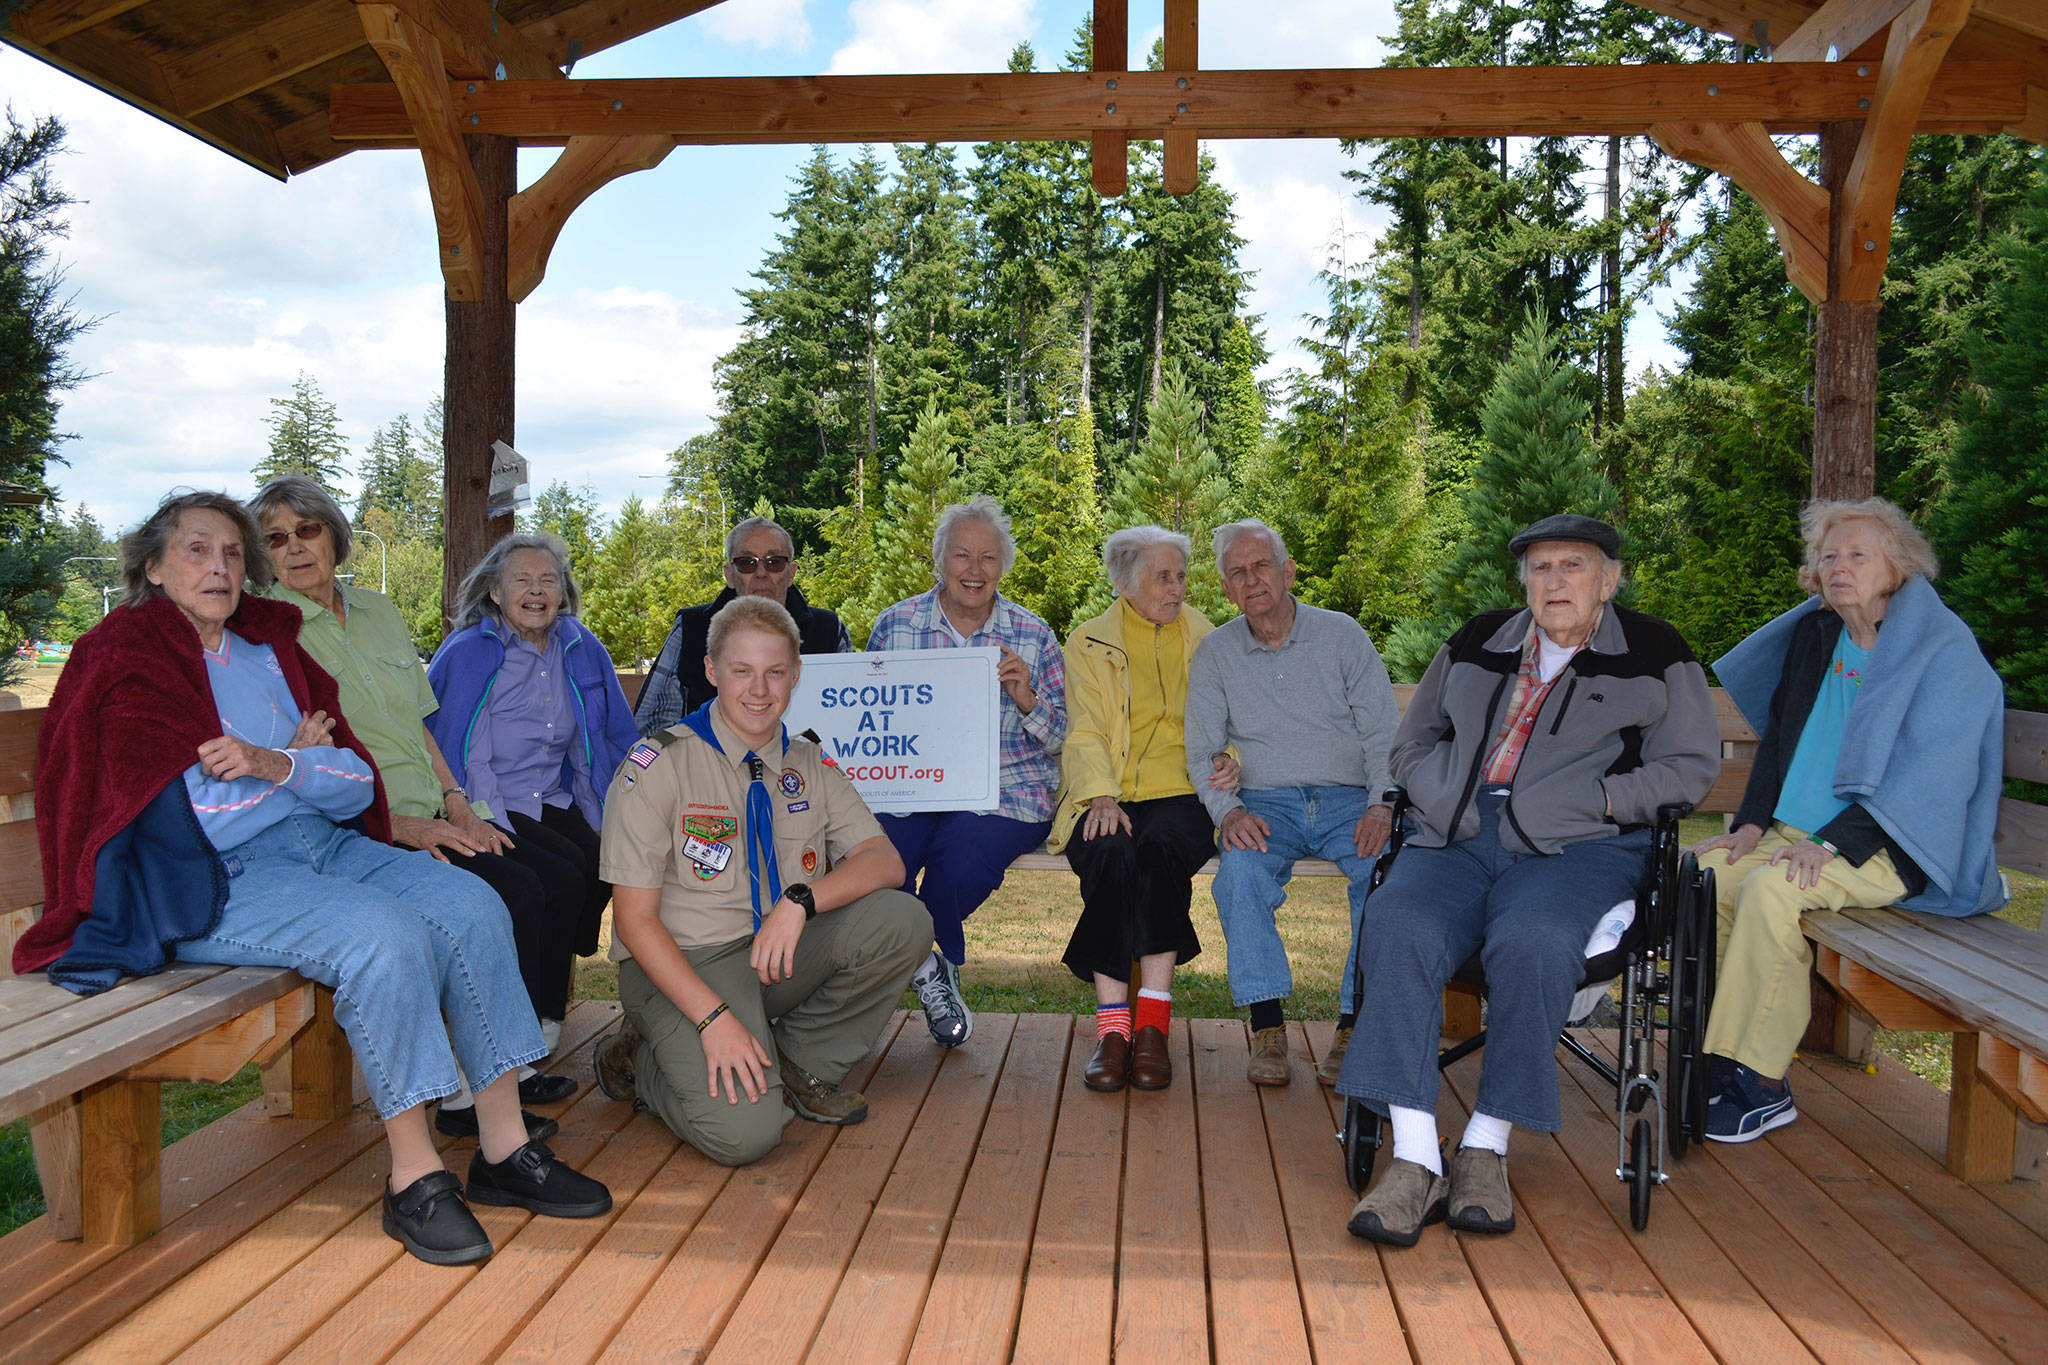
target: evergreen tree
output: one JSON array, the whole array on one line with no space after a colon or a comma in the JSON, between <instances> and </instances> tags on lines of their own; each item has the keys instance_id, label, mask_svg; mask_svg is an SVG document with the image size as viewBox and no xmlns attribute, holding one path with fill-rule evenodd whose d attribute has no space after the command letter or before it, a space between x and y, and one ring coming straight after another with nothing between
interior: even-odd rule
<instances>
[{"instance_id":1,"label":"evergreen tree","mask_svg":"<svg viewBox=\"0 0 2048 1365\"><path fill-rule=\"evenodd\" d=\"M1946 569L1943 586L1948 601L1971 626L2006 685L2009 706L2048 711L2048 641L2041 632L2041 567L2048 549L2048 177L2036 182L2016 233L1999 247L2007 271L1994 287L1986 325L1970 349L1975 386L1950 471L1951 490L1933 518L1936 544Z\"/></svg>"},{"instance_id":2,"label":"evergreen tree","mask_svg":"<svg viewBox=\"0 0 2048 1365\"><path fill-rule=\"evenodd\" d=\"M1566 362L1541 315L1529 314L1486 400L1482 421L1486 444L1464 501L1469 533L1429 577L1430 618L1404 620L1396 629L1385 652L1396 675L1413 681L1453 629L1480 610L1520 604L1524 599L1507 545L1516 533L1537 519L1566 511L1613 521L1619 508L1615 490L1589 449L1584 427L1591 407L1584 395L1585 376Z\"/></svg>"},{"instance_id":3,"label":"evergreen tree","mask_svg":"<svg viewBox=\"0 0 2048 1365\"><path fill-rule=\"evenodd\" d=\"M1176 364L1168 364L1158 398L1148 408L1144 439L1120 473L1110 498L1108 520L1112 529L1150 523L1188 535L1197 546L1206 545L1211 530L1229 518L1230 486L1206 428L1194 386ZM1212 618L1230 612L1213 562L1198 553L1189 573L1188 599Z\"/></svg>"},{"instance_id":4,"label":"evergreen tree","mask_svg":"<svg viewBox=\"0 0 2048 1365\"><path fill-rule=\"evenodd\" d=\"M594 631L621 668L640 668L653 659L670 630L682 576L673 551L670 529L637 495L628 498L591 558L576 564L583 599L581 619Z\"/></svg>"},{"instance_id":5,"label":"evergreen tree","mask_svg":"<svg viewBox=\"0 0 2048 1365\"><path fill-rule=\"evenodd\" d=\"M1034 429L1034 456L1007 486L1003 502L1015 511L1016 563L1003 582L1003 592L1040 615L1062 639L1098 597L1106 604L1109 589L1100 570L1099 549L1104 537L1102 507L1096 490L1098 478L1093 413L1084 406L1058 424L1043 424Z\"/></svg>"},{"instance_id":6,"label":"evergreen tree","mask_svg":"<svg viewBox=\"0 0 2048 1365\"><path fill-rule=\"evenodd\" d=\"M295 473L311 478L339 502L342 498L340 480L345 476L349 450L340 432L336 406L325 398L312 375L301 371L289 397L270 399L271 415L267 420L271 433L268 453L251 471L259 484L282 474Z\"/></svg>"},{"instance_id":7,"label":"evergreen tree","mask_svg":"<svg viewBox=\"0 0 2048 1365\"><path fill-rule=\"evenodd\" d=\"M1256 376L1256 368L1262 359L1261 350L1243 319L1235 319L1226 335L1222 357L1223 384L1216 411L1216 440L1226 469L1234 474L1240 465L1255 453L1263 439L1268 407L1265 393Z\"/></svg>"},{"instance_id":8,"label":"evergreen tree","mask_svg":"<svg viewBox=\"0 0 2048 1365\"><path fill-rule=\"evenodd\" d=\"M932 583L932 539L940 512L948 505L964 501L970 492L960 475L952 418L933 402L926 406L893 478L885 489L883 510L873 531L874 549L859 614L870 624L883 608L928 589Z\"/></svg>"},{"instance_id":9,"label":"evergreen tree","mask_svg":"<svg viewBox=\"0 0 2048 1365\"><path fill-rule=\"evenodd\" d=\"M521 512L516 519L520 531L545 531L560 537L568 547L572 566L580 567L591 563L604 530L593 490L588 484L575 489L558 478L547 485L527 510Z\"/></svg>"},{"instance_id":10,"label":"evergreen tree","mask_svg":"<svg viewBox=\"0 0 2048 1365\"><path fill-rule=\"evenodd\" d=\"M359 526L368 525L372 511L383 511L389 523L388 539L423 539L440 542L442 531L443 478L440 451L427 449L424 434L415 429L408 414L401 414L374 431L360 470L362 486L353 520Z\"/></svg>"}]
</instances>

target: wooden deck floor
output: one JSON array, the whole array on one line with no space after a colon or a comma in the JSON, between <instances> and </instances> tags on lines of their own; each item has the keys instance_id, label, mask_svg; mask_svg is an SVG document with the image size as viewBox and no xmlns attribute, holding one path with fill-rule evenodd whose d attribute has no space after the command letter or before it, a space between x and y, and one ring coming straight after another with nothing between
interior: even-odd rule
<instances>
[{"instance_id":1,"label":"wooden deck floor","mask_svg":"<svg viewBox=\"0 0 2048 1365\"><path fill-rule=\"evenodd\" d=\"M381 1130L367 1113L329 1126L235 1114L165 1152L165 1231L126 1252L50 1243L37 1223L0 1240L0 1356L11 1361L473 1360L1026 1361L1446 1361L1968 1361L2048 1358L2048 1202L2037 1185L1966 1186L1940 1169L1943 1112L1935 1092L1895 1066L1871 1076L1824 1062L1794 1072L1803 1120L1751 1146L1694 1152L1655 1201L1648 1233L1629 1231L1607 1096L1572 1063L1564 1071L1566 1130L1554 1141L1518 1133L1511 1165L1522 1227L1510 1237L1462 1237L1434 1227L1412 1251L1381 1251L1348 1237L1332 1105L1306 1071L1330 1026L1297 1028L1297 1083L1258 1093L1243 1082L1247 1035L1236 1021L1175 1022L1176 1085L1161 1094L1091 1095L1078 1080L1092 1045L1064 1016L982 1016L967 1048L942 1055L917 1021L890 1030L857 1077L872 1102L866 1124L839 1132L797 1121L772 1157L737 1173L714 1167L653 1122L587 1088L563 1108L557 1151L610 1183L618 1205L608 1218L574 1223L484 1209L498 1254L481 1269L431 1269L409 1259L380 1230ZM589 1046L616 1008L589 1003L574 1011L565 1041L572 1073L588 1080ZM1479 1073L1470 1060L1446 1078L1445 1128L1463 1113Z\"/></svg>"}]
</instances>

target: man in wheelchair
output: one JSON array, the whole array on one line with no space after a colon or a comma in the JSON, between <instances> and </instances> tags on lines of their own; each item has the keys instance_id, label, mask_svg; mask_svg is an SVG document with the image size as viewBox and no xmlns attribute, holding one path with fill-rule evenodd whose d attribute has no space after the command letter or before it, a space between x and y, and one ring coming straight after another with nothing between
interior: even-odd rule
<instances>
[{"instance_id":1,"label":"man in wheelchair","mask_svg":"<svg viewBox=\"0 0 2048 1365\"><path fill-rule=\"evenodd\" d=\"M1511 1124L1551 1132L1561 1125L1554 1049L1584 965L1586 941L1603 912L1632 896L1648 868L1658 807L1703 799L1720 768L1718 729L1702 668L1670 623L1610 604L1622 577L1617 530L1591 517L1563 513L1535 522L1511 540L1528 606L1473 617L1440 649L1418 687L1393 742L1390 768L1410 800L1405 847L1366 904L1359 951L1364 981L1354 1036L1337 1089L1388 1115L1394 1135L1393 1159L1353 1211L1348 1230L1378 1243L1413 1246L1426 1224L1442 1219L1464 1232L1507 1232L1515 1226L1505 1158ZM1488 1044L1474 1113L1445 1171L1435 1120L1442 991L1454 972L1476 952L1489 982Z\"/></svg>"}]
</instances>

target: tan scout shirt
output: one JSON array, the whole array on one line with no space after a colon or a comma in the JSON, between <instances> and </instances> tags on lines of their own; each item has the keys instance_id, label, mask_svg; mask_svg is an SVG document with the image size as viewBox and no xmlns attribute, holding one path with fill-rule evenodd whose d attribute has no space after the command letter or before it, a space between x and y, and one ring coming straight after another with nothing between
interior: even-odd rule
<instances>
[{"instance_id":1,"label":"tan scout shirt","mask_svg":"<svg viewBox=\"0 0 2048 1365\"><path fill-rule=\"evenodd\" d=\"M714 704L710 715L723 755L680 723L641 743L663 746L645 769L630 756L612 780L605 806L599 876L614 885L661 889L660 920L678 945L687 948L725 944L751 935L753 924L744 821L749 783L745 743L737 739ZM794 735L778 763L762 754L774 817L776 852L783 885L816 880L859 845L883 832L845 775L821 761L819 746ZM723 845L728 854L692 857L685 844L694 842L702 856L707 845ZM615 935L610 960L622 962L632 955Z\"/></svg>"}]
</instances>

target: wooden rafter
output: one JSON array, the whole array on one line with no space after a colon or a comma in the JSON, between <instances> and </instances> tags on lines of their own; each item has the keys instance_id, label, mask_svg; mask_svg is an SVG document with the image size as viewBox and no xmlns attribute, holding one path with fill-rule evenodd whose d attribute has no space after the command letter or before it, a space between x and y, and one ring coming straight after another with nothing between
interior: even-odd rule
<instances>
[{"instance_id":1,"label":"wooden rafter","mask_svg":"<svg viewBox=\"0 0 2048 1365\"><path fill-rule=\"evenodd\" d=\"M1904 10L1911 0L1828 0L1793 33L1773 43L1772 60L1785 62L1834 61L1844 59L1881 32Z\"/></svg>"},{"instance_id":2,"label":"wooden rafter","mask_svg":"<svg viewBox=\"0 0 2048 1365\"><path fill-rule=\"evenodd\" d=\"M439 41L391 3L364 3L358 5L363 30L386 66L416 136L425 168L440 241L441 266L450 300L473 301L483 297L482 244L485 209L482 192L459 133Z\"/></svg>"},{"instance_id":3,"label":"wooden rafter","mask_svg":"<svg viewBox=\"0 0 2048 1365\"><path fill-rule=\"evenodd\" d=\"M644 134L625 137L592 136L572 138L550 169L532 185L511 198L509 211L508 292L514 302L523 300L541 283L551 251L570 214L595 191L619 176L657 166L675 145L675 138L661 134Z\"/></svg>"},{"instance_id":4,"label":"wooden rafter","mask_svg":"<svg viewBox=\"0 0 2048 1365\"><path fill-rule=\"evenodd\" d=\"M186 115L201 113L330 60L362 45L365 33L350 0L315 0L213 43L175 57L164 65L173 106Z\"/></svg>"},{"instance_id":5,"label":"wooden rafter","mask_svg":"<svg viewBox=\"0 0 2048 1365\"><path fill-rule=\"evenodd\" d=\"M1175 73L1194 73L1199 67L1199 25L1197 0L1164 0L1163 65ZM1163 138L1163 181L1166 192L1176 195L1191 193L1197 185L1199 149L1197 135L1193 128L1170 127ZM1177 94L1192 96L1193 75L1176 75ZM1193 100L1189 98L1175 101L1176 117L1192 114Z\"/></svg>"},{"instance_id":6,"label":"wooden rafter","mask_svg":"<svg viewBox=\"0 0 2048 1365\"><path fill-rule=\"evenodd\" d=\"M12 28L37 45L46 46L115 18L148 2L148 0L42 0L42 3L31 3L15 14L11 21Z\"/></svg>"},{"instance_id":7,"label":"wooden rafter","mask_svg":"<svg viewBox=\"0 0 2048 1365\"><path fill-rule=\"evenodd\" d=\"M1118 78L1129 68L1127 0L1094 0L1093 14L1092 69L1097 75ZM1091 179L1096 192L1105 197L1117 197L1125 191L1128 181L1128 135L1120 132L1097 131L1091 135Z\"/></svg>"},{"instance_id":8,"label":"wooden rafter","mask_svg":"<svg viewBox=\"0 0 2048 1365\"><path fill-rule=\"evenodd\" d=\"M1692 124L1654 124L1648 132L1671 156L1721 173L1743 189L1759 204L1773 228L1786 259L1788 278L1807 298L1818 304L1826 297L1830 233L1827 193L1789 165L1760 124Z\"/></svg>"},{"instance_id":9,"label":"wooden rafter","mask_svg":"<svg viewBox=\"0 0 2048 1365\"><path fill-rule=\"evenodd\" d=\"M585 4L524 26L524 33L544 51L550 63L558 67L568 66L573 55L580 59L712 7L722 0L589 0Z\"/></svg>"},{"instance_id":10,"label":"wooden rafter","mask_svg":"<svg viewBox=\"0 0 2048 1365\"><path fill-rule=\"evenodd\" d=\"M560 70L539 43L509 21L495 20L488 0L392 0L403 11L440 41L449 76L461 79L501 79L541 80L559 78Z\"/></svg>"},{"instance_id":11,"label":"wooden rafter","mask_svg":"<svg viewBox=\"0 0 2048 1365\"><path fill-rule=\"evenodd\" d=\"M1862 121L1877 80L1845 64L1132 72L1119 77L1115 114L1106 113L1104 77L1093 72L962 75L756 77L489 83L450 87L449 101L468 129L542 143L588 134L668 133L687 143L770 143L1081 138L1103 129L1152 138L1185 127L1204 138L1355 137L1640 134L1657 122L1757 122L1773 133L1812 131L1829 122ZM2007 63L1947 63L1933 79L1918 122L1921 131L1995 131L2027 113L2019 69ZM331 135L338 141L402 145L411 135L405 106L389 86L335 86L330 107Z\"/></svg>"},{"instance_id":12,"label":"wooden rafter","mask_svg":"<svg viewBox=\"0 0 2048 1365\"><path fill-rule=\"evenodd\" d=\"M1969 12L1970 0L1915 0L1891 26L1877 86L1844 190L1849 210L1836 224L1837 281L1842 298L1874 301L1885 272L1891 226L1909 143L1917 127L1921 106L1953 40Z\"/></svg>"}]
</instances>

